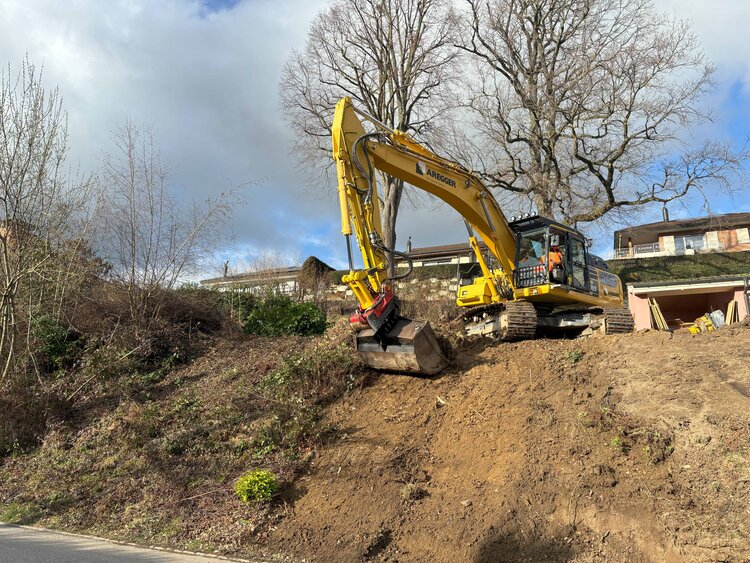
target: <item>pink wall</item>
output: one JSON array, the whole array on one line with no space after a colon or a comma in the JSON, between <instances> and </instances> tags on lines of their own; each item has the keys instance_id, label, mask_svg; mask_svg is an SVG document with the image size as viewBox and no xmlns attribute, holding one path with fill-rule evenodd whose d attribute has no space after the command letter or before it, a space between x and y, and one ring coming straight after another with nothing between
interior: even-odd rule
<instances>
[{"instance_id":1,"label":"pink wall","mask_svg":"<svg viewBox=\"0 0 750 563\"><path fill-rule=\"evenodd\" d=\"M737 301L738 313L738 319L743 320L750 312L746 310L744 298L743 293L743 289L739 289L735 291L734 299Z\"/></svg>"},{"instance_id":2,"label":"pink wall","mask_svg":"<svg viewBox=\"0 0 750 563\"><path fill-rule=\"evenodd\" d=\"M750 243L739 243L736 230L732 229L733 230L718 231L718 237L719 243L725 246L727 252L732 252L750 250Z\"/></svg>"},{"instance_id":3,"label":"pink wall","mask_svg":"<svg viewBox=\"0 0 750 563\"><path fill-rule=\"evenodd\" d=\"M630 293L628 296L628 306L630 311L633 316L635 323L635 330L642 330L652 328L650 309L648 302L647 296L643 295L637 295Z\"/></svg>"}]
</instances>

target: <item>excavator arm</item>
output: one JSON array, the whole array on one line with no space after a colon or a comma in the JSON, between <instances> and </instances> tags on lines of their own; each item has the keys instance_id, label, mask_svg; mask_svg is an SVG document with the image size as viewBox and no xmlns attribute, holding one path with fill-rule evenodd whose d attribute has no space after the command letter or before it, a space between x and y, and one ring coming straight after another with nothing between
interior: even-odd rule
<instances>
[{"instance_id":1,"label":"excavator arm","mask_svg":"<svg viewBox=\"0 0 750 563\"><path fill-rule=\"evenodd\" d=\"M357 348L370 366L423 372L441 370L445 361L427 322L414 331L416 322L399 317L397 303L388 282L388 255L395 250L384 247L379 204L376 186L376 171L382 172L431 193L455 209L465 220L469 233L469 241L482 270L483 278L474 283L460 305L485 305L513 298L513 280L515 237L495 199L477 176L459 165L437 155L404 133L392 130L353 106L350 98L342 98L336 107L332 129L334 158L336 162L342 233L346 236L350 272L341 279L351 288L359 303L359 308L349 321L358 333ZM500 264L500 268L491 271L480 250L477 234ZM363 269L354 269L351 240L353 234L363 259ZM367 134L359 117L374 123L375 131ZM420 349L427 358L438 358L433 361L418 357ZM430 341L419 347L419 340Z\"/></svg>"},{"instance_id":2,"label":"excavator arm","mask_svg":"<svg viewBox=\"0 0 750 563\"><path fill-rule=\"evenodd\" d=\"M471 239L477 233L501 266L501 270L496 273L486 271L485 276L494 278L507 297L511 297L513 288L512 277L516 239L494 197L475 174L454 162L443 158L418 143L407 134L389 129L353 106L350 98L344 98L337 104L333 124L333 150L338 172L338 188L343 235L351 237L353 225L364 262L364 272L378 271L381 275L370 274L366 276L373 290L378 291L385 277L387 248L382 247L382 238L379 203L375 189L374 171L378 170L432 194L451 206L463 217L469 228ZM374 122L380 131L366 134L358 115ZM485 270L487 265L479 252L476 256ZM360 299L360 305L367 306L367 300ZM504 296L498 295L493 301L500 301ZM359 278L364 278L363 273L354 272ZM478 250L478 244L472 244L473 249Z\"/></svg>"}]
</instances>

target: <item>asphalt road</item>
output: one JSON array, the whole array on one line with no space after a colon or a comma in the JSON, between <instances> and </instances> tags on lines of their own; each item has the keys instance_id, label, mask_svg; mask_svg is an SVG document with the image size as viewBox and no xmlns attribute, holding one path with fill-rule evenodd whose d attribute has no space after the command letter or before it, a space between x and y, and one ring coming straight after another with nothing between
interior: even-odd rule
<instances>
[{"instance_id":1,"label":"asphalt road","mask_svg":"<svg viewBox=\"0 0 750 563\"><path fill-rule=\"evenodd\" d=\"M172 553L118 544L100 540L56 533L51 531L30 529L0 524L0 563L142 563L151 562L218 563L219 559L179 553Z\"/></svg>"}]
</instances>

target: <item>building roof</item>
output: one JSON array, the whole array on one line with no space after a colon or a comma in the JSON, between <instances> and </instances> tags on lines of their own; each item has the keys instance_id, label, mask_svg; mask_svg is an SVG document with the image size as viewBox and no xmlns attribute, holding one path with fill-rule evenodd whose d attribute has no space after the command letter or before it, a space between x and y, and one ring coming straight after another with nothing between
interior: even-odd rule
<instances>
[{"instance_id":1,"label":"building roof","mask_svg":"<svg viewBox=\"0 0 750 563\"><path fill-rule=\"evenodd\" d=\"M266 281L270 279L282 281L296 278L302 268L301 266L293 266L289 267L275 268L252 272L248 272L221 277L213 278L199 281L203 285L227 285L242 284L262 281Z\"/></svg>"},{"instance_id":2,"label":"building roof","mask_svg":"<svg viewBox=\"0 0 750 563\"><path fill-rule=\"evenodd\" d=\"M424 260L445 257L449 257L471 253L472 249L468 243L460 243L456 244L452 244L417 248L413 248L409 254L412 259ZM480 247L483 251L487 250L486 244L479 242ZM397 260L402 260L398 255Z\"/></svg>"},{"instance_id":3,"label":"building roof","mask_svg":"<svg viewBox=\"0 0 750 563\"><path fill-rule=\"evenodd\" d=\"M699 290L705 290L711 288L718 288L743 286L747 283L750 284L750 276L736 275L727 275L723 276L717 276L677 280L636 282L637 283L628 283L628 287L636 294L671 291L679 291L689 293Z\"/></svg>"},{"instance_id":4,"label":"building roof","mask_svg":"<svg viewBox=\"0 0 750 563\"><path fill-rule=\"evenodd\" d=\"M301 266L295 266L272 268L202 280L199 282L203 285L218 287L230 287L240 285L255 285L259 284L297 281L299 277L304 285L305 278L332 271L332 267L314 256L309 256Z\"/></svg>"},{"instance_id":5,"label":"building roof","mask_svg":"<svg viewBox=\"0 0 750 563\"><path fill-rule=\"evenodd\" d=\"M678 219L657 222L624 228L614 232L614 248L620 248L621 236L623 247L627 246L627 238L632 239L633 244L638 244L650 236L654 238L660 235L676 234L688 232L705 232L715 230L725 230L750 226L750 213L729 213L698 218L688 219Z\"/></svg>"}]
</instances>

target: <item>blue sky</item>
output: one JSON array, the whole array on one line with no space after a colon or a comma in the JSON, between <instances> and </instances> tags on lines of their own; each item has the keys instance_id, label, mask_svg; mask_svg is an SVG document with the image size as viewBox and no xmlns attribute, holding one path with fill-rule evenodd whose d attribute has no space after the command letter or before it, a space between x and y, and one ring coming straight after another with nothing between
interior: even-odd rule
<instances>
[{"instance_id":1,"label":"blue sky","mask_svg":"<svg viewBox=\"0 0 750 563\"><path fill-rule=\"evenodd\" d=\"M111 133L126 117L153 123L165 157L172 169L171 182L186 198L203 198L224 188L227 183L254 182L247 190L247 202L226 225L225 246L216 259L215 274L227 258L237 268L268 252L291 262L313 254L339 268L345 264L345 247L339 231L335 186L326 191L307 185L306 177L297 171L297 158L291 151L291 136L278 107L278 84L281 68L293 48L302 48L310 20L327 3L323 0L93 0L0 0L0 63L18 65L27 52L31 60L44 64L47 83L60 86L69 115L70 163L95 172L103 151L111 150ZM716 110L716 120L697 134L745 141L750 130L750 40L745 26L750 19L750 3L743 0L655 0L660 9L692 20L707 55L717 65L717 89L705 102ZM429 202L427 209L403 208L398 230L401 247L410 234L416 247L465 240L465 230L459 217L448 208ZM717 212L750 210L750 200L746 192L732 201L717 198L713 206ZM690 200L685 208L673 208L673 217L701 213L699 202ZM611 240L611 228L591 233L604 243L596 251L604 251ZM643 222L658 219L661 209L655 208L643 214Z\"/></svg>"},{"instance_id":2,"label":"blue sky","mask_svg":"<svg viewBox=\"0 0 750 563\"><path fill-rule=\"evenodd\" d=\"M212 12L216 12L224 10L229 10L236 6L241 0L202 0L201 4L203 5L206 11Z\"/></svg>"}]
</instances>

